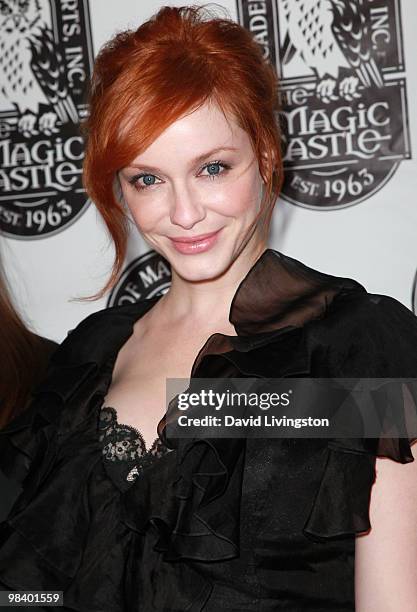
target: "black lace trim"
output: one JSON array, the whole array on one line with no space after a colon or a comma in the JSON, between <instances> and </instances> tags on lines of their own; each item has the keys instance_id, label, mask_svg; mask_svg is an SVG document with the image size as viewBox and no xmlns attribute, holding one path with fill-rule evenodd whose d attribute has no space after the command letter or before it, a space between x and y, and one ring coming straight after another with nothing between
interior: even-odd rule
<instances>
[{"instance_id":1,"label":"black lace trim","mask_svg":"<svg viewBox=\"0 0 417 612\"><path fill-rule=\"evenodd\" d=\"M103 445L102 454L109 472L119 485L121 480L125 483L131 483L138 477L141 471L151 464L158 458L171 451L158 436L148 450L141 432L132 426L118 423L116 410L109 406L103 406L100 411L98 428L100 441Z\"/></svg>"}]
</instances>

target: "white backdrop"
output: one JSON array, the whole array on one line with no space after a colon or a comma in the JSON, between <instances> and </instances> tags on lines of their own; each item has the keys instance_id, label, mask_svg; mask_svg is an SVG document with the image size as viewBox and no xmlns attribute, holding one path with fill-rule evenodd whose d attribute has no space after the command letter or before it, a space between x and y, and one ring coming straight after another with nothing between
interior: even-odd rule
<instances>
[{"instance_id":1,"label":"white backdrop","mask_svg":"<svg viewBox=\"0 0 417 612\"><path fill-rule=\"evenodd\" d=\"M306 264L327 273L355 278L371 292L391 295L412 309L413 284L417 266L417 178L416 143L417 131L417 72L414 65L417 52L417 6L414 0L401 0L402 23L397 24L397 37L402 35L405 55L405 70L400 72L407 85L409 132L411 139L411 159L403 159L392 178L376 192L358 203L334 209L310 208L280 199L277 203L274 215L270 246L302 261ZM106 306L107 299L81 303L71 299L93 293L103 285L111 266L113 251L94 206L90 205L74 222L57 233L37 238L12 236L6 231L1 238L2 258L20 311L30 326L42 335L61 341L69 330L89 314ZM180 3L128 0L113 2L90 0L91 31L94 55L106 40L118 30L137 26L163 5ZM136 232L129 245L129 260L150 250ZM238 20L238 3L224 0L220 4L228 9L232 18ZM282 0L269 6L272 12L291 4L291 0ZM394 0L379 1L378 6L387 5L394 11ZM262 6L271 4L258 1L256 5L261 14Z\"/></svg>"}]
</instances>

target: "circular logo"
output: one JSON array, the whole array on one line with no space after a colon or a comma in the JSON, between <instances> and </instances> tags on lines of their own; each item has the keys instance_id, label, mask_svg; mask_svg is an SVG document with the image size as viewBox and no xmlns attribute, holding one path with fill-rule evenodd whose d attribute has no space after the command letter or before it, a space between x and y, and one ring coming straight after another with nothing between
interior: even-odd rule
<instances>
[{"instance_id":1,"label":"circular logo","mask_svg":"<svg viewBox=\"0 0 417 612\"><path fill-rule=\"evenodd\" d=\"M82 185L83 142L79 130L79 123L86 115L85 88L90 78L93 58L88 7L87 0L72 0L68 2L51 2L47 0L38 0L34 2L10 2L8 12L1 16L0 59L0 232L9 237L21 239L43 238L61 231L76 220L86 209L89 203Z\"/></svg>"},{"instance_id":2,"label":"circular logo","mask_svg":"<svg viewBox=\"0 0 417 612\"><path fill-rule=\"evenodd\" d=\"M142 299L149 299L167 292L171 283L171 273L170 264L159 254L154 251L150 251L131 261L125 269L116 285L110 294L107 303L107 307L121 305L135 302Z\"/></svg>"},{"instance_id":3,"label":"circular logo","mask_svg":"<svg viewBox=\"0 0 417 612\"><path fill-rule=\"evenodd\" d=\"M279 94L283 109L277 118L283 127L285 181L281 195L283 199L306 208L331 210L356 204L376 193L393 175L402 160L411 158L402 40L400 0L363 0L356 2L329 0L310 2L280 0L265 7L262 18L254 11L249 0L239 2L239 20L262 46L264 57L274 64L280 81Z\"/></svg>"}]
</instances>

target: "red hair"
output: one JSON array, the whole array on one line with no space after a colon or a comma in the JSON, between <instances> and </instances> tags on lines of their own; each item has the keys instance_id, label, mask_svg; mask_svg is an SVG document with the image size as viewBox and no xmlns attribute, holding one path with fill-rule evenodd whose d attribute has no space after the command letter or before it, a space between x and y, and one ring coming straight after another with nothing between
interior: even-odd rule
<instances>
[{"instance_id":1,"label":"red hair","mask_svg":"<svg viewBox=\"0 0 417 612\"><path fill-rule=\"evenodd\" d=\"M45 374L50 355L57 346L54 342L38 336L26 327L16 309L10 295L7 280L0 262L0 316L2 323L2 330L0 336L0 352L2 356L2 373L0 379L0 395L1 399L0 416L0 430L27 408L32 396L32 392Z\"/></svg>"},{"instance_id":2,"label":"red hair","mask_svg":"<svg viewBox=\"0 0 417 612\"><path fill-rule=\"evenodd\" d=\"M164 6L154 16L135 31L128 30L119 33L100 50L95 62L89 98L89 116L83 125L86 141L83 179L86 191L104 219L115 246L115 259L111 276L104 288L90 299L97 299L114 286L124 262L129 230L128 220L122 204L114 191L116 174L154 141L169 125L207 102L215 102L227 118L232 117L249 136L265 183L265 190L259 218L264 236L268 230L273 208L282 186L283 176L280 131L278 123L278 81L273 66L263 57L261 49L247 30L232 20L214 16L203 6L189 6L173 7Z\"/></svg>"}]
</instances>

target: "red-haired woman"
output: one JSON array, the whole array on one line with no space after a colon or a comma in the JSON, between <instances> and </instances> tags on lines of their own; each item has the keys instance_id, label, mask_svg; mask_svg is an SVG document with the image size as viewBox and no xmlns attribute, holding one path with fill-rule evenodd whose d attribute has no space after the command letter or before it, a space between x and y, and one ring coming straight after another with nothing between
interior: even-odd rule
<instances>
[{"instance_id":1,"label":"red-haired woman","mask_svg":"<svg viewBox=\"0 0 417 612\"><path fill-rule=\"evenodd\" d=\"M166 378L372 378L415 377L417 373L417 320L408 309L389 296L369 294L356 280L325 274L266 246L271 214L283 180L276 75L247 30L233 22L196 7L165 7L135 31L121 32L101 50L95 65L86 130L85 187L106 223L116 248L115 266L106 291L118 276L125 254L129 214L147 243L171 263L173 284L165 295L98 312L84 320L64 341L31 408L26 427L9 435L16 447L15 464L24 474L24 491L0 535L0 581L5 589L63 591L65 610L171 612L198 611L355 610L362 612L417 609L417 485L416 438L271 438L177 437L168 435L165 414Z\"/></svg>"}]
</instances>

